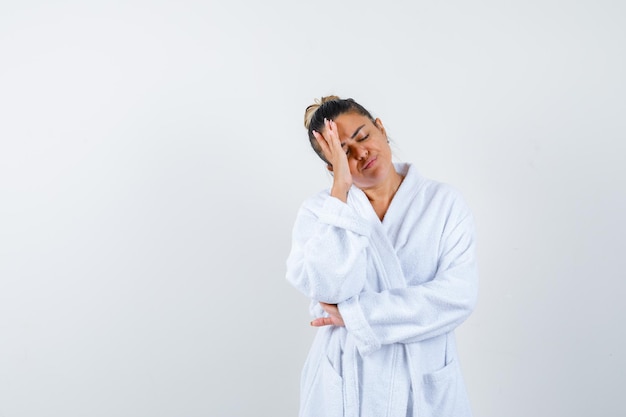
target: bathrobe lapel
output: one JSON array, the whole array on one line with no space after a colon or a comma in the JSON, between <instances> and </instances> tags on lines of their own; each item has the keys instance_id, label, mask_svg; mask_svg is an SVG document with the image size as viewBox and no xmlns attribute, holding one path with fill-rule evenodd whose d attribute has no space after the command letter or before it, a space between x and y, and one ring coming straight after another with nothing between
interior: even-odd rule
<instances>
[{"instance_id":1,"label":"bathrobe lapel","mask_svg":"<svg viewBox=\"0 0 626 417\"><path fill-rule=\"evenodd\" d=\"M350 191L348 198L348 205L352 206L363 218L367 219L371 226L371 232L369 236L375 268L383 286L382 291L397 288L407 288L407 282L395 249L389 235L390 231L388 225L402 219L395 219L395 214L403 212L398 207L411 203L419 187L419 179L415 172L404 172L405 178L400 188L395 195L383 221L381 222L364 192L353 186ZM353 364L347 371L345 382L345 416L359 416L359 391L357 375L358 373L356 357L358 351L352 337L348 337L346 346L347 362ZM417 357L416 347L412 344L398 344L394 347L399 351L404 350L409 364L409 371L414 394L413 399L413 409L417 410L417 393L421 391L421 380L418 368L420 364L415 362L413 358Z\"/></svg>"},{"instance_id":2,"label":"bathrobe lapel","mask_svg":"<svg viewBox=\"0 0 626 417\"><path fill-rule=\"evenodd\" d=\"M353 186L349 194L348 202L361 216L369 221L371 227L370 240L370 245L374 256L373 260L384 287L382 290L386 290L394 288L402 288L406 287L406 281L398 258L385 226L379 219L367 197L361 190Z\"/></svg>"}]
</instances>

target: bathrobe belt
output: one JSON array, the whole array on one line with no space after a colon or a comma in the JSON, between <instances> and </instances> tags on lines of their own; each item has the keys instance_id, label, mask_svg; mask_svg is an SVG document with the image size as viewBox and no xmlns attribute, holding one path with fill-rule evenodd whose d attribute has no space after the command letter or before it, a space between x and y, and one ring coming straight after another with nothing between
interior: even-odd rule
<instances>
[{"instance_id":1,"label":"bathrobe belt","mask_svg":"<svg viewBox=\"0 0 626 417\"><path fill-rule=\"evenodd\" d=\"M358 358L359 353L354 338L349 335L346 340L344 351L344 359L343 378L344 400L344 417L360 417L360 393L358 377ZM396 344L391 348L404 350L407 358L410 380L410 388L413 393L412 397L413 405L413 416L418 416L418 393L422 390L417 364L414 360L415 357L412 351L412 344ZM393 385L393 380L389 382Z\"/></svg>"}]
</instances>

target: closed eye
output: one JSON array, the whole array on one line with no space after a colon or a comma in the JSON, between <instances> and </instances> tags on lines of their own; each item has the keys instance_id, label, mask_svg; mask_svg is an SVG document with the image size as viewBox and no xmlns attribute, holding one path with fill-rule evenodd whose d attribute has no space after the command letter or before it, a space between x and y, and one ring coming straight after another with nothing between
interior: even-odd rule
<instances>
[{"instance_id":1,"label":"closed eye","mask_svg":"<svg viewBox=\"0 0 626 417\"><path fill-rule=\"evenodd\" d=\"M360 142L361 142L369 138L369 134L366 135L357 141Z\"/></svg>"}]
</instances>

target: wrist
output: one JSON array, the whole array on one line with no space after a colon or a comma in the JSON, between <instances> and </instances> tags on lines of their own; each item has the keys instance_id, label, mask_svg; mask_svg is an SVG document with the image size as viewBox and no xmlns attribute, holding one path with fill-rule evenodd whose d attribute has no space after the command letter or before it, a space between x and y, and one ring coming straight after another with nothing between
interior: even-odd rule
<instances>
[{"instance_id":1,"label":"wrist","mask_svg":"<svg viewBox=\"0 0 626 417\"><path fill-rule=\"evenodd\" d=\"M347 202L347 198L350 187L348 186L339 186L335 184L331 189L331 196L332 196L339 199L340 200L345 203Z\"/></svg>"}]
</instances>

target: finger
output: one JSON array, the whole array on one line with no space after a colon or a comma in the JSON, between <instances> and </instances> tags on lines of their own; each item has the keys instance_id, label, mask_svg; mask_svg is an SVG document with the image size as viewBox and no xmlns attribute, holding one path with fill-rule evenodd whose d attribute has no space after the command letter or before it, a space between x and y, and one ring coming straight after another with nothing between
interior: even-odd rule
<instances>
[{"instance_id":1,"label":"finger","mask_svg":"<svg viewBox=\"0 0 626 417\"><path fill-rule=\"evenodd\" d=\"M328 133L328 129L325 129L324 132L317 132L316 130L314 134L321 146L325 146L327 150L331 150L333 145L333 139Z\"/></svg>"},{"instance_id":2,"label":"finger","mask_svg":"<svg viewBox=\"0 0 626 417\"><path fill-rule=\"evenodd\" d=\"M333 123L335 123L331 120L325 119L324 121L325 129L326 127L325 132L327 133L329 142L335 139L336 135L335 129L333 129Z\"/></svg>"},{"instance_id":3,"label":"finger","mask_svg":"<svg viewBox=\"0 0 626 417\"><path fill-rule=\"evenodd\" d=\"M320 327L324 326L333 325L332 319L329 317L320 317L322 318L317 318L311 321L310 325L314 327Z\"/></svg>"},{"instance_id":4,"label":"finger","mask_svg":"<svg viewBox=\"0 0 626 417\"><path fill-rule=\"evenodd\" d=\"M318 132L313 130L313 134L318 144L321 149L323 155L327 158L329 158L330 153L331 154L329 145L325 138Z\"/></svg>"},{"instance_id":5,"label":"finger","mask_svg":"<svg viewBox=\"0 0 626 417\"><path fill-rule=\"evenodd\" d=\"M336 129L336 125L333 120L325 119L324 123L326 136L328 136L327 140L330 142L333 141L338 138Z\"/></svg>"},{"instance_id":6,"label":"finger","mask_svg":"<svg viewBox=\"0 0 626 417\"><path fill-rule=\"evenodd\" d=\"M336 133L337 126L334 120L328 120L328 126L330 131L334 133Z\"/></svg>"},{"instance_id":7,"label":"finger","mask_svg":"<svg viewBox=\"0 0 626 417\"><path fill-rule=\"evenodd\" d=\"M329 304L322 302L320 302L320 304L323 309L323 310L332 315L338 315L338 310L337 305L333 304Z\"/></svg>"},{"instance_id":8,"label":"finger","mask_svg":"<svg viewBox=\"0 0 626 417\"><path fill-rule=\"evenodd\" d=\"M339 150L341 149L342 151L343 152L341 143L338 132L336 123L334 121L330 120L328 122L327 130L329 138L329 145Z\"/></svg>"},{"instance_id":9,"label":"finger","mask_svg":"<svg viewBox=\"0 0 626 417\"><path fill-rule=\"evenodd\" d=\"M316 140L322 145L328 146L328 141L320 132L313 130L312 132Z\"/></svg>"}]
</instances>

